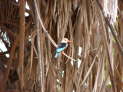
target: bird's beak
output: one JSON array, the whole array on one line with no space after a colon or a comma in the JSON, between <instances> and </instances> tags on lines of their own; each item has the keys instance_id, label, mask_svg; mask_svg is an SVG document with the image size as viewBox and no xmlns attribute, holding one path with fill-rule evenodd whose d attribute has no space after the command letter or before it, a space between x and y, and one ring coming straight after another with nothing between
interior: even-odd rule
<instances>
[{"instance_id":1,"label":"bird's beak","mask_svg":"<svg viewBox=\"0 0 123 92\"><path fill-rule=\"evenodd\" d=\"M68 43L72 43L72 41L68 40Z\"/></svg>"}]
</instances>

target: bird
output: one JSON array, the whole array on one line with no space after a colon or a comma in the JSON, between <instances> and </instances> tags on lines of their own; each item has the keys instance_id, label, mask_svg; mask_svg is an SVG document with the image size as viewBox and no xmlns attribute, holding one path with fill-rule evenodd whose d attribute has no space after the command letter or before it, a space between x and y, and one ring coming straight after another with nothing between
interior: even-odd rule
<instances>
[{"instance_id":1,"label":"bird","mask_svg":"<svg viewBox=\"0 0 123 92\"><path fill-rule=\"evenodd\" d=\"M63 38L63 39L58 45L55 51L55 56L53 57L58 58L60 56L61 52L65 50L68 46L69 45L67 44L72 42L66 38Z\"/></svg>"}]
</instances>

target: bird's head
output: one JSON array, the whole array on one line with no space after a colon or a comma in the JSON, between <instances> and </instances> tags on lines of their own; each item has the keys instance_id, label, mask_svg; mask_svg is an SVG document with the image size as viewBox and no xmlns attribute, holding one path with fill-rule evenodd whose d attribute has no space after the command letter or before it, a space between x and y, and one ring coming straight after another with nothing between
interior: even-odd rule
<instances>
[{"instance_id":1,"label":"bird's head","mask_svg":"<svg viewBox=\"0 0 123 92\"><path fill-rule=\"evenodd\" d=\"M73 41L71 41L66 38L62 38L64 39L60 42L67 43L71 43Z\"/></svg>"}]
</instances>

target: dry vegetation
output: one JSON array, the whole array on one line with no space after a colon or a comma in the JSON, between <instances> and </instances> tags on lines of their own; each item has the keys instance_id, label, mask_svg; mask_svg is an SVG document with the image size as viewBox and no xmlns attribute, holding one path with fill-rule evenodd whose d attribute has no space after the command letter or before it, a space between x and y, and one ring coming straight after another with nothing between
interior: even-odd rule
<instances>
[{"instance_id":1,"label":"dry vegetation","mask_svg":"<svg viewBox=\"0 0 123 92\"><path fill-rule=\"evenodd\" d=\"M0 0L0 41L4 43L4 44L7 49L7 51L0 50L0 92L123 92L123 84L122 80L123 76L123 12L123 0L118 0L118 14L117 21L113 24L110 23L110 16L105 18L102 6L105 0L20 0L17 3L16 0ZM69 38L73 42L69 46L65 51L63 55L57 59L54 59L54 51L56 46L56 43L60 42L63 37ZM82 49L81 55L78 55L79 51L77 50L81 47ZM30 9L25 8L26 1ZM29 13L29 17L24 15L25 12ZM81 62L80 66L78 67L79 62ZM8 53L9 57L6 56Z\"/></svg>"}]
</instances>

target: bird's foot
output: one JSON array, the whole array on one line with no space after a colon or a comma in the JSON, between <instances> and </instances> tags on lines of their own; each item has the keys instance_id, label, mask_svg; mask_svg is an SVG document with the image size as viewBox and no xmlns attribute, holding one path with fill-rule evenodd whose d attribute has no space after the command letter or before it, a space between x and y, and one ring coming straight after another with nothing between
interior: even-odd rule
<instances>
[{"instance_id":1,"label":"bird's foot","mask_svg":"<svg viewBox=\"0 0 123 92\"><path fill-rule=\"evenodd\" d=\"M60 52L63 54L64 54L64 51Z\"/></svg>"}]
</instances>

